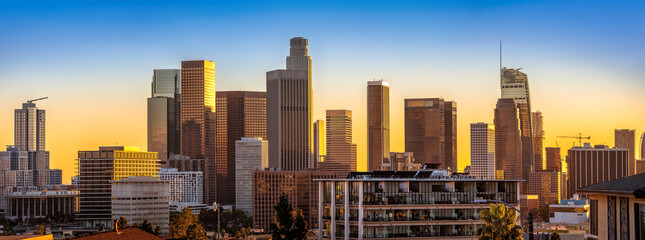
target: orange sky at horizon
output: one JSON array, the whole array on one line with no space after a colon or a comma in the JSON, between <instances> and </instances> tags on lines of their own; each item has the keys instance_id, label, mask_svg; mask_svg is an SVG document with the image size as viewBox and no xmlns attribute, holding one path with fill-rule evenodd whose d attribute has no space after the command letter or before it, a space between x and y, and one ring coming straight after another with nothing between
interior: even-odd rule
<instances>
[{"instance_id":1,"label":"orange sky at horizon","mask_svg":"<svg viewBox=\"0 0 645 240\"><path fill-rule=\"evenodd\" d=\"M98 146L113 145L140 146L142 150L146 150L146 99L149 95L150 77L131 77L129 85L102 85L101 81L76 84L71 89L64 84L73 84L67 81L53 86L32 87L28 92L31 83L27 81L6 84L0 92L0 125L4 130L0 132L0 144L13 145L13 110L19 108L27 100L43 96L50 96L47 100L36 102L38 107L47 111L46 146L51 156L51 168L63 168L63 182L68 184L75 171L74 167L77 150L96 150ZM591 136L591 144L604 144L614 147L613 132L616 128L636 129L636 145L645 127L645 102L637 89L625 87L619 84L604 84L599 81L591 81L587 84L544 81L540 75L527 72L530 84L532 109L543 113L546 136L545 147L560 145L564 158L567 149L571 147L575 139L555 139L560 135L575 135L579 132ZM469 134L469 124L476 122L493 122L493 112L499 93L499 84L493 71L482 80L459 85L449 82L434 81L413 87L424 78L407 80L390 79L391 125L391 151L404 151L403 98L440 97L457 102L458 140L458 165L460 170L470 163ZM325 80L333 77L323 73L314 76L314 119L324 119L325 109L348 109L353 111L353 138L357 148L359 170L366 170L366 87L368 79L336 79L333 84ZM231 87L234 83L225 78L216 78L218 90L239 90L239 86ZM250 90L263 89L264 79L254 81L254 86L245 86ZM457 81L471 76L457 76L453 82ZM557 88L549 87L557 83ZM147 75L142 69L141 75ZM149 74L153 69L146 69ZM388 81L387 74L384 79Z\"/></svg>"}]
</instances>

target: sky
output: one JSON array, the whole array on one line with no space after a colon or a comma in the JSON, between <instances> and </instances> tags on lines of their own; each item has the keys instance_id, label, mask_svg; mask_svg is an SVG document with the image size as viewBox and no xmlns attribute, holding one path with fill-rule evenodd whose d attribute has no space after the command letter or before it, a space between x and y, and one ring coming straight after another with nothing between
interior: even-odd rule
<instances>
[{"instance_id":1,"label":"sky","mask_svg":"<svg viewBox=\"0 0 645 240\"><path fill-rule=\"evenodd\" d=\"M503 40L503 66L522 69L529 77L532 109L543 112L546 135L545 146L560 146L564 153L576 141L555 136L590 135L592 144L614 145L613 132L616 128L636 129L638 139L645 128L645 18L644 1L325 1L0 1L0 145L13 145L13 110L29 99L48 96L47 100L36 102L38 107L47 111L47 147L51 155L51 168L63 168L63 181L67 183L75 173L74 164L78 150L95 150L104 145L146 146L146 100L149 96L153 68L179 68L182 60L206 59L216 62L216 90L265 90L265 72L284 67L291 37L301 36L309 39L309 48L313 61L314 119L324 119L326 109L348 109L353 111L353 138L358 147L358 169L366 170L366 86L368 80L383 79L391 83L391 151L404 151L403 98L440 97L457 102L458 126L458 165L461 170L470 163L469 124L476 122L493 122L493 110L499 96L499 42Z\"/></svg>"}]
</instances>

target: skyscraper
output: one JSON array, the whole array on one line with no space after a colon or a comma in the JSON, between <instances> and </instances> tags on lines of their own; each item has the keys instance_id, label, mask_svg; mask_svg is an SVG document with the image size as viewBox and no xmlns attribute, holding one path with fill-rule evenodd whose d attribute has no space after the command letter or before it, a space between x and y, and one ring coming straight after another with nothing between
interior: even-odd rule
<instances>
[{"instance_id":1,"label":"skyscraper","mask_svg":"<svg viewBox=\"0 0 645 240\"><path fill-rule=\"evenodd\" d=\"M520 71L522 69L512 69L502 68L501 73L500 85L501 91L501 98L510 98L514 99L518 110L519 127L521 138L521 144L520 149L522 153L522 171L526 177L521 179L528 180L528 176L529 172L535 169L534 151L533 140L531 114L531 107L529 86L527 74ZM521 185L526 186L526 184Z\"/></svg>"},{"instance_id":2,"label":"skyscraper","mask_svg":"<svg viewBox=\"0 0 645 240\"><path fill-rule=\"evenodd\" d=\"M151 86L152 91L151 96L147 101L148 115L147 117L148 151L159 152L159 158L164 166L167 159L171 154L181 154L180 117L180 107L179 96L181 92L181 75L179 69L155 69Z\"/></svg>"},{"instance_id":3,"label":"skyscraper","mask_svg":"<svg viewBox=\"0 0 645 240\"><path fill-rule=\"evenodd\" d=\"M325 121L321 120L316 120L313 124L313 132L314 166L315 168L319 168L323 167L325 154L326 154L326 148L325 125Z\"/></svg>"},{"instance_id":4,"label":"skyscraper","mask_svg":"<svg viewBox=\"0 0 645 240\"><path fill-rule=\"evenodd\" d=\"M33 101L36 100L31 100L22 104L22 109L15 109L15 118L14 139L15 137L14 145L18 151L45 151L45 110L38 109Z\"/></svg>"},{"instance_id":5,"label":"skyscraper","mask_svg":"<svg viewBox=\"0 0 645 240\"><path fill-rule=\"evenodd\" d=\"M284 170L302 170L313 167L314 163L312 117L313 107L311 58L308 54L308 42L306 38L297 37L291 39L290 55L286 58L287 66L286 70L276 70L267 72L267 138L269 142L269 167Z\"/></svg>"},{"instance_id":6,"label":"skyscraper","mask_svg":"<svg viewBox=\"0 0 645 240\"><path fill-rule=\"evenodd\" d=\"M559 147L547 147L546 149L545 147L546 157L546 170L552 171L556 171L561 172L562 170L562 160L560 151L561 151Z\"/></svg>"},{"instance_id":7,"label":"skyscraper","mask_svg":"<svg viewBox=\"0 0 645 240\"><path fill-rule=\"evenodd\" d=\"M629 160L629 175L633 175L636 173L635 150L635 130L631 129L615 129L615 148L621 148L628 149L629 153L628 162Z\"/></svg>"},{"instance_id":8,"label":"skyscraper","mask_svg":"<svg viewBox=\"0 0 645 240\"><path fill-rule=\"evenodd\" d=\"M535 170L544 170L544 144L545 134L543 126L543 117L542 112L538 111L531 113L532 128L534 151Z\"/></svg>"},{"instance_id":9,"label":"skyscraper","mask_svg":"<svg viewBox=\"0 0 645 240\"><path fill-rule=\"evenodd\" d=\"M503 170L504 179L521 179L528 180L529 176L529 172L525 165L522 156L522 146L519 115L519 109L514 99L510 98L502 98L498 100L494 115L495 135L495 153L496 157L495 164L497 170ZM520 189L522 194L527 192L527 183L523 182Z\"/></svg>"},{"instance_id":10,"label":"skyscraper","mask_svg":"<svg viewBox=\"0 0 645 240\"><path fill-rule=\"evenodd\" d=\"M373 81L368 81L367 92L367 133L368 137L367 142L367 157L368 171L378 171L382 163L388 159L390 154L390 123L389 100L389 83L383 80L377 80Z\"/></svg>"},{"instance_id":11,"label":"skyscraper","mask_svg":"<svg viewBox=\"0 0 645 240\"><path fill-rule=\"evenodd\" d=\"M566 158L567 162L567 172L569 179L567 198L572 197L576 190L583 187L620 178L631 176L628 166L629 153L627 149L615 148L609 148L604 145L597 145L593 148L586 143L584 147L575 146L568 150L568 154Z\"/></svg>"},{"instance_id":12,"label":"skyscraper","mask_svg":"<svg viewBox=\"0 0 645 240\"><path fill-rule=\"evenodd\" d=\"M471 166L470 170L471 174L482 179L493 180L495 179L495 172L496 168L495 163L495 127L493 124L480 122L478 123L473 123L470 125L471 137Z\"/></svg>"},{"instance_id":13,"label":"skyscraper","mask_svg":"<svg viewBox=\"0 0 645 240\"><path fill-rule=\"evenodd\" d=\"M340 110L326 110L326 137L327 153L325 161L325 170L336 172L338 177L344 177L348 175L350 171L357 171L357 161L356 144L352 144L352 112L349 110L342 109Z\"/></svg>"},{"instance_id":14,"label":"skyscraper","mask_svg":"<svg viewBox=\"0 0 645 240\"><path fill-rule=\"evenodd\" d=\"M268 167L268 142L260 138L243 138L240 140L236 141L236 162L235 199L235 206L237 210L245 211L247 215L252 216L253 212L253 187L255 183L253 180L253 171L263 170Z\"/></svg>"},{"instance_id":15,"label":"skyscraper","mask_svg":"<svg viewBox=\"0 0 645 240\"><path fill-rule=\"evenodd\" d=\"M645 160L645 134L644 132L641 136L640 141L640 160Z\"/></svg>"},{"instance_id":16,"label":"skyscraper","mask_svg":"<svg viewBox=\"0 0 645 240\"><path fill-rule=\"evenodd\" d=\"M194 61L182 61L181 76L181 120L182 154L194 159L204 159L204 188L204 203L211 204L217 199L216 194L216 134L215 117L216 106L215 99L216 95L215 90L215 63L210 61L202 60L196 60Z\"/></svg>"},{"instance_id":17,"label":"skyscraper","mask_svg":"<svg viewBox=\"0 0 645 240\"><path fill-rule=\"evenodd\" d=\"M216 94L217 112L216 114L217 138L217 203L225 205L231 205L235 204L236 164L236 141L246 137L261 138L266 139L266 92L236 91L218 91Z\"/></svg>"},{"instance_id":18,"label":"skyscraper","mask_svg":"<svg viewBox=\"0 0 645 240\"><path fill-rule=\"evenodd\" d=\"M456 103L451 101L445 101L441 98L424 98L422 99L405 99L405 148L406 152L413 152L415 158L418 163L440 163L442 168L449 168L455 171L457 170L456 147Z\"/></svg>"}]
</instances>

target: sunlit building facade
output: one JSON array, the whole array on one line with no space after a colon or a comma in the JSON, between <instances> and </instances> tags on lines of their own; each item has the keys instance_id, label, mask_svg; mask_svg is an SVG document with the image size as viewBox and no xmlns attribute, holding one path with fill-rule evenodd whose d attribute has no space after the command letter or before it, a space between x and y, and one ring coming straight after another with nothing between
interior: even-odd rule
<instances>
[{"instance_id":1,"label":"sunlit building facade","mask_svg":"<svg viewBox=\"0 0 645 240\"><path fill-rule=\"evenodd\" d=\"M147 220L154 230L158 226L162 235L167 235L169 232L169 208L170 196L168 182L156 179L150 176L131 176L116 181L112 181L111 190L112 204L111 202L112 214L112 222L123 216L128 222L128 224L137 224L140 226Z\"/></svg>"},{"instance_id":2,"label":"sunlit building facade","mask_svg":"<svg viewBox=\"0 0 645 240\"><path fill-rule=\"evenodd\" d=\"M390 124L389 83L383 80L376 80L374 81L368 81L367 92L367 157L368 171L375 171L379 170L382 164L389 161L390 147Z\"/></svg>"},{"instance_id":3,"label":"sunlit building facade","mask_svg":"<svg viewBox=\"0 0 645 240\"><path fill-rule=\"evenodd\" d=\"M470 126L470 134L471 140L470 144L471 150L471 161L470 174L476 177L489 180L495 179L495 172L496 168L495 163L495 127L493 124L480 122L481 123L472 123Z\"/></svg>"},{"instance_id":4,"label":"sunlit building facade","mask_svg":"<svg viewBox=\"0 0 645 240\"><path fill-rule=\"evenodd\" d=\"M563 173L555 171L549 171L541 170L539 171L531 172L529 179L529 194L534 195L538 195L539 205L545 205L559 203L561 199L562 193L562 183L565 179L563 177Z\"/></svg>"},{"instance_id":5,"label":"sunlit building facade","mask_svg":"<svg viewBox=\"0 0 645 240\"><path fill-rule=\"evenodd\" d=\"M466 175L453 175L447 170L419 170L417 171L400 171L354 172L346 179L338 179L318 180L319 188L319 226L318 239L465 239L477 239L475 232L482 224L479 219L480 211L488 208L489 204L477 202L481 199L499 200L519 207L519 189L517 180L482 180Z\"/></svg>"},{"instance_id":6,"label":"sunlit building facade","mask_svg":"<svg viewBox=\"0 0 645 240\"><path fill-rule=\"evenodd\" d=\"M561 149L558 147L547 147L546 149L545 147L546 163L546 170L551 171L562 171L562 164Z\"/></svg>"},{"instance_id":7,"label":"sunlit building facade","mask_svg":"<svg viewBox=\"0 0 645 240\"><path fill-rule=\"evenodd\" d=\"M182 61L181 74L181 118L182 154L194 159L204 159L204 202L209 204L217 200L216 155L216 113L215 70L215 63L207 60L197 60L195 61Z\"/></svg>"},{"instance_id":8,"label":"sunlit building facade","mask_svg":"<svg viewBox=\"0 0 645 240\"><path fill-rule=\"evenodd\" d=\"M542 170L545 168L544 159L544 146L545 132L543 126L543 117L542 112L538 111L531 113L531 117L533 140L533 145L534 159L535 165L534 170L539 171L537 170Z\"/></svg>"},{"instance_id":9,"label":"sunlit building facade","mask_svg":"<svg viewBox=\"0 0 645 240\"><path fill-rule=\"evenodd\" d=\"M515 100L511 98L503 98L498 100L494 115L495 135L495 164L496 170L501 170L505 179L521 179L528 180L529 176L529 172L524 164L522 154L522 140L520 128L519 111ZM525 194L528 190L528 183L526 182L521 184L520 191Z\"/></svg>"},{"instance_id":10,"label":"sunlit building facade","mask_svg":"<svg viewBox=\"0 0 645 240\"><path fill-rule=\"evenodd\" d=\"M313 132L314 166L316 168L320 168L324 167L324 160L326 152L325 121L323 120L316 120L313 124Z\"/></svg>"},{"instance_id":11,"label":"sunlit building facade","mask_svg":"<svg viewBox=\"0 0 645 240\"><path fill-rule=\"evenodd\" d=\"M611 148L604 145L597 145L592 147L586 143L584 147L575 146L568 150L567 160L568 190L567 198L571 198L577 190L583 187L620 178L626 177L630 175L629 168L629 149Z\"/></svg>"},{"instance_id":12,"label":"sunlit building facade","mask_svg":"<svg viewBox=\"0 0 645 240\"><path fill-rule=\"evenodd\" d=\"M325 170L336 172L339 177L344 177L351 171L357 171L357 161L356 144L352 143L352 111L343 109L339 110L326 110L326 147Z\"/></svg>"},{"instance_id":13,"label":"sunlit building facade","mask_svg":"<svg viewBox=\"0 0 645 240\"><path fill-rule=\"evenodd\" d=\"M81 227L88 228L99 228L101 225L108 229L112 227L112 216L111 207L112 193L111 182L132 176L146 176L157 177L160 169L160 165L157 152L146 152L140 151L138 147L110 146L101 146L98 151L79 151L76 163L78 184L77 189L79 193L78 202L78 211L75 218L80 224Z\"/></svg>"},{"instance_id":14,"label":"sunlit building facade","mask_svg":"<svg viewBox=\"0 0 645 240\"><path fill-rule=\"evenodd\" d=\"M18 151L45 151L45 110L37 108L35 103L31 102L22 103L22 109L15 109L14 145Z\"/></svg>"}]
</instances>

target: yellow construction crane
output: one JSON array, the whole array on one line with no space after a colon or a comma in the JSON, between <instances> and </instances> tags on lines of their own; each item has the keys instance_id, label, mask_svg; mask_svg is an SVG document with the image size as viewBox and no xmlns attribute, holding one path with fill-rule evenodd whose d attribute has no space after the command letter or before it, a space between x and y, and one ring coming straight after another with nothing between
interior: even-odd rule
<instances>
[{"instance_id":1,"label":"yellow construction crane","mask_svg":"<svg viewBox=\"0 0 645 240\"><path fill-rule=\"evenodd\" d=\"M557 136L557 138L573 138L578 140L579 142L579 146L582 146L582 141L583 139L590 140L591 137L589 136L582 136L582 135L580 132L578 136Z\"/></svg>"},{"instance_id":2,"label":"yellow construction crane","mask_svg":"<svg viewBox=\"0 0 645 240\"><path fill-rule=\"evenodd\" d=\"M49 97L43 97L41 98L34 99L32 100L28 100L27 103L32 103L33 102L47 99Z\"/></svg>"}]
</instances>

